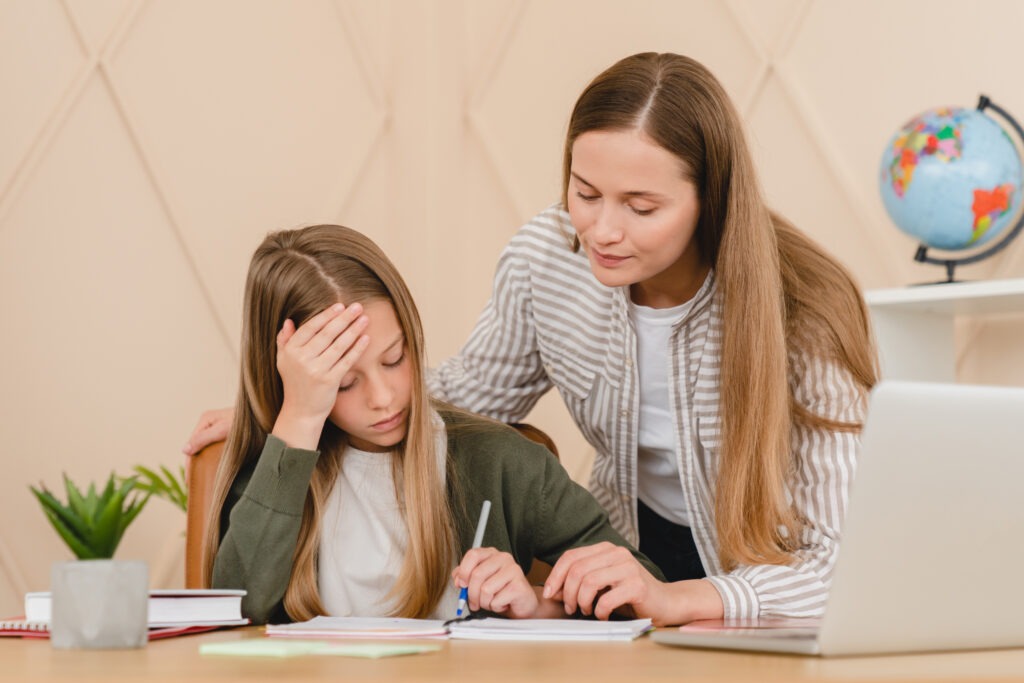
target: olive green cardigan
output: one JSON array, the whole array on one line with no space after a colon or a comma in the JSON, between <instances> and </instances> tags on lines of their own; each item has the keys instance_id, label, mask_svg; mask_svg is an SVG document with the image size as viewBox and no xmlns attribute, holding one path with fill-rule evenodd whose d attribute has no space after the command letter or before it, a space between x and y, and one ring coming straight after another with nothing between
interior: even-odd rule
<instances>
[{"instance_id":1,"label":"olive green cardigan","mask_svg":"<svg viewBox=\"0 0 1024 683\"><path fill-rule=\"evenodd\" d=\"M556 458L545 448L520 436L514 429L458 413L441 412L448 435L448 488L461 554L471 547L477 519L483 500L491 500L492 506L482 545L509 552L526 573L535 557L551 565L568 549L606 541L628 547L626 542L610 525L607 515L589 492L571 480ZM283 609L283 598L289 579L303 508L318 452L286 447L282 441L270 435L257 462L245 465L235 479L221 513L221 542L215 559L212 586L219 588L246 589L242 613L255 623L292 621ZM630 548L639 561L660 580L663 574L644 556Z\"/></svg>"}]
</instances>

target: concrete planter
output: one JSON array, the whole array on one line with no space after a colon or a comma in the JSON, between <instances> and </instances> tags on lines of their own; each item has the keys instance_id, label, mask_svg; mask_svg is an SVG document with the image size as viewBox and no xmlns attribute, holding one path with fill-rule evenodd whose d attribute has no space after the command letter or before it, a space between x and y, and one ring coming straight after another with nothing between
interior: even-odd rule
<instances>
[{"instance_id":1,"label":"concrete planter","mask_svg":"<svg viewBox=\"0 0 1024 683\"><path fill-rule=\"evenodd\" d=\"M137 648L145 645L148 638L148 569L145 561L99 560L79 560L52 564L51 573L52 608L50 626L52 647L62 649L110 649Z\"/></svg>"}]
</instances>

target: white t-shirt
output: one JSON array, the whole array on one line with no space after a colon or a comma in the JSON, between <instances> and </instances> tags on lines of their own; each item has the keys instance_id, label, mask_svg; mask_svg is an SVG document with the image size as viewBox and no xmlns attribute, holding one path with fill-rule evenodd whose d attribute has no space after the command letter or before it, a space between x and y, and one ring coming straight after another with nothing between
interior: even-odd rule
<instances>
[{"instance_id":1,"label":"white t-shirt","mask_svg":"<svg viewBox=\"0 0 1024 683\"><path fill-rule=\"evenodd\" d=\"M340 473L325 505L321 522L318 564L318 585L322 603L330 616L386 617L393 613L394 605L386 599L400 572L408 541L407 529L402 516L392 477L392 461L397 454L364 452L350 447L344 452ZM458 592L450 583L431 618L450 618L456 611Z\"/></svg>"},{"instance_id":2,"label":"white t-shirt","mask_svg":"<svg viewBox=\"0 0 1024 683\"><path fill-rule=\"evenodd\" d=\"M680 450L671 409L669 390L670 368L669 349L673 327L687 314L693 303L693 299L678 306L656 309L629 302L630 316L636 329L637 347L637 365L640 394L640 408L638 438L638 497L646 505L663 518L680 525L691 526L690 514L683 494L679 466Z\"/></svg>"}]
</instances>

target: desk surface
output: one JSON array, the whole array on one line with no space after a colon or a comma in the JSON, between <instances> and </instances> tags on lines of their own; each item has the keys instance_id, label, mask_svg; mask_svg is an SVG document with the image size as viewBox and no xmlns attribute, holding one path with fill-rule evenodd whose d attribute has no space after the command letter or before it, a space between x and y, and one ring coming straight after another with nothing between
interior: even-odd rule
<instances>
[{"instance_id":1,"label":"desk surface","mask_svg":"<svg viewBox=\"0 0 1024 683\"><path fill-rule=\"evenodd\" d=\"M629 643L523 643L467 641L433 641L443 645L440 652L372 660L333 656L308 656L287 658L199 656L200 643L264 637L260 629L252 627L156 641L141 649L113 651L53 650L48 641L0 638L0 681L159 681L167 683L230 681L252 683L312 680L355 682L472 680L481 683L499 683L508 681L604 683L631 683L635 681L841 681L849 683L857 681L1024 681L1024 650L834 659L719 652L661 646L645 637Z\"/></svg>"}]
</instances>

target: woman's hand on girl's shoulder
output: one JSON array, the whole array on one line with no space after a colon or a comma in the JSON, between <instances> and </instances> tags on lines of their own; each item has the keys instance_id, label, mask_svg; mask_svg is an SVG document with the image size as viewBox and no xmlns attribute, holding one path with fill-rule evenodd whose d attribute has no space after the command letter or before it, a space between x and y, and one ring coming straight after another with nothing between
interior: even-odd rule
<instances>
[{"instance_id":1,"label":"woman's hand on girl's shoulder","mask_svg":"<svg viewBox=\"0 0 1024 683\"><path fill-rule=\"evenodd\" d=\"M707 581L684 581L669 583L661 582L645 568L627 548L606 542L595 545L572 549L563 554L555 564L545 584L543 597L553 599L561 598L567 614L575 613L577 609L585 615L593 615L599 619L608 619L615 610L631 610L636 618L650 618L658 626L684 623L699 618L720 618L724 609L716 589Z\"/></svg>"},{"instance_id":2,"label":"woman's hand on girl's shoulder","mask_svg":"<svg viewBox=\"0 0 1024 683\"><path fill-rule=\"evenodd\" d=\"M195 455L208 445L227 438L234 412L234 407L210 410L203 412L182 450L187 455Z\"/></svg>"},{"instance_id":3,"label":"woman's hand on girl's shoulder","mask_svg":"<svg viewBox=\"0 0 1024 683\"><path fill-rule=\"evenodd\" d=\"M471 611L484 610L515 618L532 618L537 616L540 600L534 587L530 585L521 568L510 553L490 547L470 549L451 575L457 588L467 587L467 601Z\"/></svg>"}]
</instances>

